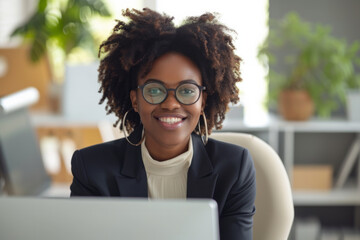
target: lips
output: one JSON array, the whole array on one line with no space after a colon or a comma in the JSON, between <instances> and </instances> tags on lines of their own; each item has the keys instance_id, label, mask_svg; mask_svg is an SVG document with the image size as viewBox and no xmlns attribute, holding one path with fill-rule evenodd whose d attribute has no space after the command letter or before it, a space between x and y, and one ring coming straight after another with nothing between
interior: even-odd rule
<instances>
[{"instance_id":1,"label":"lips","mask_svg":"<svg viewBox=\"0 0 360 240\"><path fill-rule=\"evenodd\" d=\"M185 117L181 115L164 115L162 116L156 116L155 118L158 120L162 127L168 130L172 130L177 128L180 127L186 118L187 117Z\"/></svg>"},{"instance_id":2,"label":"lips","mask_svg":"<svg viewBox=\"0 0 360 240\"><path fill-rule=\"evenodd\" d=\"M163 117L159 118L159 121L169 124L174 124L182 121L182 118L176 117Z\"/></svg>"}]
</instances>

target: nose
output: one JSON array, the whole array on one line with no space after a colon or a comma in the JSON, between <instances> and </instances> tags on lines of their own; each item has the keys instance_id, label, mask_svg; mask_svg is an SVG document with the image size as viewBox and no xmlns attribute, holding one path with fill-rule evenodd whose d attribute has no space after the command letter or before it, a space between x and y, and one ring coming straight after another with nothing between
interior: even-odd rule
<instances>
[{"instance_id":1,"label":"nose","mask_svg":"<svg viewBox=\"0 0 360 240\"><path fill-rule=\"evenodd\" d=\"M175 96L175 92L173 91L169 91L168 94L167 99L166 97L165 101L160 104L160 107L165 109L172 110L180 108L180 104L177 100Z\"/></svg>"}]
</instances>

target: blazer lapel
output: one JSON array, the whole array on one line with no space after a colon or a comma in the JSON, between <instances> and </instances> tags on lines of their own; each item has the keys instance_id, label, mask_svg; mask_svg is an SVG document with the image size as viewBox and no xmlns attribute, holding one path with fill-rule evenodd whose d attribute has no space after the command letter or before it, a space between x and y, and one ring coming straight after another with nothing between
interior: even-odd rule
<instances>
[{"instance_id":1,"label":"blazer lapel","mask_svg":"<svg viewBox=\"0 0 360 240\"><path fill-rule=\"evenodd\" d=\"M121 170L120 175L116 177L117 182L119 191L121 197L148 197L147 178L141 155L141 146L133 146L126 142L125 154L124 155L123 166ZM131 139L129 140L135 143L137 138L138 139L137 135L139 135L139 129L136 129L133 134L130 135ZM140 128L140 138L142 132Z\"/></svg>"},{"instance_id":2,"label":"blazer lapel","mask_svg":"<svg viewBox=\"0 0 360 240\"><path fill-rule=\"evenodd\" d=\"M187 198L213 198L215 186L217 179L218 175L213 173L213 167L207 153L205 148L200 138L196 135L192 133L193 148L194 154L193 152L193 157L191 165L188 172L187 189Z\"/></svg>"}]
</instances>

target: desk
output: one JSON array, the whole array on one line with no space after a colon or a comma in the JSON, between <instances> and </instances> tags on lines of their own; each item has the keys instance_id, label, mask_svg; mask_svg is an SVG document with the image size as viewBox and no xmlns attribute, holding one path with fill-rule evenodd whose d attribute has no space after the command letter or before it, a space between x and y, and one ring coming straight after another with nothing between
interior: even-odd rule
<instances>
[{"instance_id":1,"label":"desk","mask_svg":"<svg viewBox=\"0 0 360 240\"><path fill-rule=\"evenodd\" d=\"M38 138L41 148L44 148L45 141L52 141L52 144L58 146L52 146L49 144L52 149L50 154L55 158L58 158L60 162L59 170L55 172L50 171L49 174L51 175L53 183L69 183L72 181L71 166L71 157L74 150L97 144L103 142L96 122L84 122L68 121L63 117L55 115L32 115L31 117L33 125L34 125L37 131ZM46 156L43 156L46 160Z\"/></svg>"}]
</instances>

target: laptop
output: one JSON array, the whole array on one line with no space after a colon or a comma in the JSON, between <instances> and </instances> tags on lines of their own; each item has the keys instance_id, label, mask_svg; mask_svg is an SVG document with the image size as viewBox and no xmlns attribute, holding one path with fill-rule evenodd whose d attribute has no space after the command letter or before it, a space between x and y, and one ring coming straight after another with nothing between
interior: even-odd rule
<instances>
[{"instance_id":1,"label":"laptop","mask_svg":"<svg viewBox=\"0 0 360 240\"><path fill-rule=\"evenodd\" d=\"M54 240L75 239L97 240L102 239L109 239L141 240L145 239L168 240L219 240L218 214L217 205L214 200L200 199L176 200L155 200L128 198L73 198L69 199L57 198L0 197L0 239L20 239L35 240L50 239Z\"/></svg>"}]
</instances>

